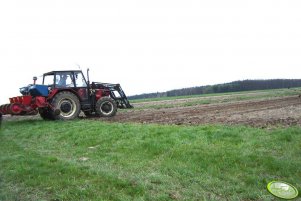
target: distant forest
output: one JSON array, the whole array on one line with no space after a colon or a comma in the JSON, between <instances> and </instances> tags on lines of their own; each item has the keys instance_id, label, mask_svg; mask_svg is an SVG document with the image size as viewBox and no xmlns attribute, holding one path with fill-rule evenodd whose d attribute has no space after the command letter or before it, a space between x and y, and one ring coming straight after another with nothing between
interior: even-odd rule
<instances>
[{"instance_id":1,"label":"distant forest","mask_svg":"<svg viewBox=\"0 0 301 201\"><path fill-rule=\"evenodd\" d=\"M166 92L148 93L138 95L130 96L129 99L139 99L154 98L163 97L184 96L216 93L234 92L254 90L277 89L284 88L301 87L301 79L271 79L269 80L250 80L236 81L228 83L212 85L200 86L196 87L186 88L171 90Z\"/></svg>"}]
</instances>

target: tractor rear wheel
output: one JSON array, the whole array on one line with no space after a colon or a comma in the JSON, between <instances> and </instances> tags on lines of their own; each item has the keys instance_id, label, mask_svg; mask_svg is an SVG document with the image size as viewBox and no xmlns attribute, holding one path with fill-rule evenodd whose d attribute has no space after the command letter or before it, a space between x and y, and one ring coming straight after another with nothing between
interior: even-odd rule
<instances>
[{"instance_id":1,"label":"tractor rear wheel","mask_svg":"<svg viewBox=\"0 0 301 201\"><path fill-rule=\"evenodd\" d=\"M54 119L69 120L70 120L74 119L78 117L81 109L80 106L80 102L77 96L74 94L68 91L64 91L59 93L53 98L52 105L54 108L60 110L60 114L58 115L54 115Z\"/></svg>"},{"instance_id":2,"label":"tractor rear wheel","mask_svg":"<svg viewBox=\"0 0 301 201\"><path fill-rule=\"evenodd\" d=\"M104 97L102 98L101 98L97 101L95 110L98 115L104 117L112 117L116 115L117 109L117 105L115 101L112 98L108 97Z\"/></svg>"}]
</instances>

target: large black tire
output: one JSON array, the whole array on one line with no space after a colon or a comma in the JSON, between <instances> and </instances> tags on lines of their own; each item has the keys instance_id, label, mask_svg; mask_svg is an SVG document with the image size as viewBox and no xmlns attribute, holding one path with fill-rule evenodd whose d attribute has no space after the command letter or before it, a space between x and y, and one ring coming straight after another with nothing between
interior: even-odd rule
<instances>
[{"instance_id":1,"label":"large black tire","mask_svg":"<svg viewBox=\"0 0 301 201\"><path fill-rule=\"evenodd\" d=\"M54 117L54 119L63 120L70 120L74 119L78 117L81 110L80 106L80 102L77 96L72 93L67 91L62 91L64 92L61 92L56 95L55 96L52 101L52 106L56 109L60 110L60 114L58 115L53 115Z\"/></svg>"},{"instance_id":2,"label":"large black tire","mask_svg":"<svg viewBox=\"0 0 301 201\"><path fill-rule=\"evenodd\" d=\"M96 108L95 109L97 114L102 117L112 117L116 115L117 109L117 105L115 101L112 98L108 97L103 97L98 100L96 104Z\"/></svg>"},{"instance_id":3,"label":"large black tire","mask_svg":"<svg viewBox=\"0 0 301 201\"><path fill-rule=\"evenodd\" d=\"M55 118L53 112L49 111L49 109L47 108L39 108L38 110L41 117L45 120L55 120Z\"/></svg>"}]
</instances>

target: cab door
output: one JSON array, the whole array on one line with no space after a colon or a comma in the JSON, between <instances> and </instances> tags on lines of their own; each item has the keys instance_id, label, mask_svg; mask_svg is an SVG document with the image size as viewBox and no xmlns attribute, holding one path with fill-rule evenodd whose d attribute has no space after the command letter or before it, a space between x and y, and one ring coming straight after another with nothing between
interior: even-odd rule
<instances>
[{"instance_id":1,"label":"cab door","mask_svg":"<svg viewBox=\"0 0 301 201\"><path fill-rule=\"evenodd\" d=\"M73 77L75 85L75 89L77 92L77 93L81 100L83 106L87 104L89 105L90 104L89 97L89 93L87 85L87 83L84 76L83 76L82 72L74 72L74 77Z\"/></svg>"}]
</instances>

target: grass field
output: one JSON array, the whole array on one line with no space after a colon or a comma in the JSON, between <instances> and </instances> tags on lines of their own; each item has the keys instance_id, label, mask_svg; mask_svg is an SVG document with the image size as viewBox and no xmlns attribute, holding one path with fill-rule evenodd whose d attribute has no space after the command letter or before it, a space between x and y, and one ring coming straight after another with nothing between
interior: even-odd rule
<instances>
[{"instance_id":1,"label":"grass field","mask_svg":"<svg viewBox=\"0 0 301 201\"><path fill-rule=\"evenodd\" d=\"M14 121L5 121L2 127L0 135L0 200L6 201L15 200L41 200L54 201L73 200L203 200L279 200L267 192L266 186L269 181L282 180L291 183L301 190L301 127L263 129L239 126L208 125L204 126L187 126L139 124L103 123L97 120L56 121L28 120L16 120Z\"/></svg>"},{"instance_id":2,"label":"grass field","mask_svg":"<svg viewBox=\"0 0 301 201\"><path fill-rule=\"evenodd\" d=\"M169 108L182 107L202 105L209 104L213 104L226 103L238 101L261 100L269 99L274 98L279 98L287 96L292 96L301 94L301 88L292 88L288 89L287 88L283 89L262 90L252 91L235 92L225 93L221 93L207 94L187 96L171 97L164 97L149 99L145 99L131 100L131 103L135 103L135 109L141 110L146 109L156 109ZM144 104L149 102L153 102L150 104ZM138 104L142 103L143 105Z\"/></svg>"},{"instance_id":3,"label":"grass field","mask_svg":"<svg viewBox=\"0 0 301 201\"><path fill-rule=\"evenodd\" d=\"M207 98L221 96L230 96L229 101L231 100L231 97L235 99L237 97L241 97L244 99L242 100L247 100L255 98L264 98L281 97L285 96L296 95L300 94L301 90L301 87L297 87L293 88L274 89L266 90L258 90L246 91L236 92L218 93L202 94L198 95L167 97L150 98L146 99L139 99L131 100L131 103L149 102L154 101L174 100L181 99L185 99L187 100L197 98ZM249 95L253 93L257 95L255 97ZM262 94L259 97L258 96L258 94Z\"/></svg>"}]
</instances>

